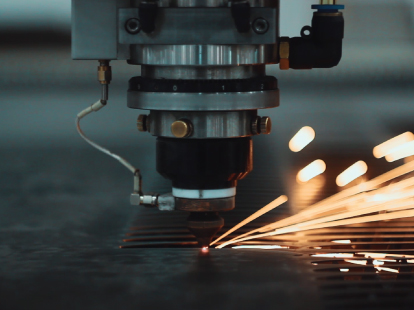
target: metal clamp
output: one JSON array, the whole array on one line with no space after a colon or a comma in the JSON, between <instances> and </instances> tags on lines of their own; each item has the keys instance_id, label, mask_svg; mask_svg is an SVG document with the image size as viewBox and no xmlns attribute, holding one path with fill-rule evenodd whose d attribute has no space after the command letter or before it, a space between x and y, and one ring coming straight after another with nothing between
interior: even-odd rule
<instances>
[{"instance_id":1,"label":"metal clamp","mask_svg":"<svg viewBox=\"0 0 414 310\"><path fill-rule=\"evenodd\" d=\"M250 17L244 24L241 30L246 30L245 23L250 30L250 24L256 20L266 20L266 32L261 31L249 31L241 33L234 25L231 8L158 8L153 31L147 33L145 29L144 21L141 17L142 13L142 8L125 8L119 9L118 23L119 39L119 43L124 44L154 45L157 44L167 45L165 44L186 45L196 44L205 45L246 45L269 44L276 44L278 40L278 8L250 8ZM126 23L132 19L139 19L143 31L132 34L125 27Z\"/></svg>"}]
</instances>

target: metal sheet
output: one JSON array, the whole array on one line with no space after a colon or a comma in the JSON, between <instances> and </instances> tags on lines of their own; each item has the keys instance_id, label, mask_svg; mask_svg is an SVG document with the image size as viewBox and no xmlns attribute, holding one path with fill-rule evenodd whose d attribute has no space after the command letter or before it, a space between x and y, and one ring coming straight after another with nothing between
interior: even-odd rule
<instances>
[{"instance_id":1,"label":"metal sheet","mask_svg":"<svg viewBox=\"0 0 414 310\"><path fill-rule=\"evenodd\" d=\"M0 306L1 310L18 309L103 309L226 309L269 309L276 305L282 309L317 309L318 301L317 291L310 267L305 265L291 253L265 253L254 251L212 250L208 256L201 255L198 249L119 249L122 237L136 216L145 225L163 225L164 217L156 210L129 206L127 199L130 182L129 175L110 159L98 154L93 150L55 149L46 148L27 150L1 150L4 161L0 161L0 200L2 204L0 222ZM145 181L149 188L161 191L166 185L158 175L147 173ZM186 213L166 212L173 217L167 219L167 226L181 222L179 217ZM140 150L128 148L121 152L128 158L135 156ZM152 158L142 156L143 166L151 166ZM154 215L152 222L146 221L148 215Z\"/></svg>"}]
</instances>

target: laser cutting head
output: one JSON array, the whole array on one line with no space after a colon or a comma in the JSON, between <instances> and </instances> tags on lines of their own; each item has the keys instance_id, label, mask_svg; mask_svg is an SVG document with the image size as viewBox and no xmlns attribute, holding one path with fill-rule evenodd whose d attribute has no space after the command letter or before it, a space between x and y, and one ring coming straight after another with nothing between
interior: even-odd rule
<instances>
[{"instance_id":1,"label":"laser cutting head","mask_svg":"<svg viewBox=\"0 0 414 310\"><path fill-rule=\"evenodd\" d=\"M138 128L140 132L148 132L157 138L157 171L172 182L172 194L168 196L144 195L140 188L132 196L132 203L157 205L164 210L178 210L191 212L187 223L190 229L199 238L200 244L205 247L224 223L217 213L234 209L237 182L247 176L253 167L252 148L252 137L261 134L269 134L271 130L271 118L259 116L258 110L277 107L279 103L279 92L277 78L266 75L266 65L280 63L281 69L323 67L333 66L338 60L338 44L341 51L343 32L343 19L338 7L334 2L317 6L313 25L308 29L311 34L292 39L279 37L279 0L202 0L192 1L180 0L136 1L107 0L73 0L73 36L72 54L74 59L125 59L130 65L141 65L141 75L130 78L127 99L128 108L151 111L138 117Z\"/></svg>"}]
</instances>

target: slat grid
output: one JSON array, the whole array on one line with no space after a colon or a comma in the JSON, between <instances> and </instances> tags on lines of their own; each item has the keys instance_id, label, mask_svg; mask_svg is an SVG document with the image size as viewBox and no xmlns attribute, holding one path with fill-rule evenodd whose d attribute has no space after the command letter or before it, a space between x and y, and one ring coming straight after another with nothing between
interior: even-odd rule
<instances>
[{"instance_id":1,"label":"slat grid","mask_svg":"<svg viewBox=\"0 0 414 310\"><path fill-rule=\"evenodd\" d=\"M281 245L289 249L278 249L278 251L290 251L301 256L304 263L311 264L320 288L320 294L326 309L412 309L414 305L414 246L414 218L407 219L354 225L309 231L298 234L288 234L244 242L244 245L252 244L257 245ZM140 216L128 233L124 241L123 248L136 247L167 247L171 248L197 247L196 239L186 230L185 221L187 214L159 213L154 210L144 210L148 213ZM266 215L223 239L223 242L243 233L262 226L276 219L274 215ZM228 230L244 218L246 212L242 211L238 213L234 211L226 221L226 225L222 231ZM329 254L333 257L318 257L314 255ZM349 240L349 243L337 243L339 240ZM365 253L379 257L370 258ZM340 257L344 254L352 257ZM282 217L279 213L277 217Z\"/></svg>"}]
</instances>

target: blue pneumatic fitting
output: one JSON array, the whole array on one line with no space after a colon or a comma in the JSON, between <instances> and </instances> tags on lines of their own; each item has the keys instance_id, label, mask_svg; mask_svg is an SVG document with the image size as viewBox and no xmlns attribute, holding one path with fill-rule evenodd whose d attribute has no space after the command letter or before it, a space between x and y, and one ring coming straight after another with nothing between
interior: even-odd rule
<instances>
[{"instance_id":1,"label":"blue pneumatic fitting","mask_svg":"<svg viewBox=\"0 0 414 310\"><path fill-rule=\"evenodd\" d=\"M333 12L338 12L338 10L342 10L345 9L345 5L318 5L314 4L316 5L312 5L312 9L317 9L319 13L320 12L330 13Z\"/></svg>"}]
</instances>

